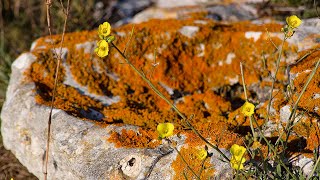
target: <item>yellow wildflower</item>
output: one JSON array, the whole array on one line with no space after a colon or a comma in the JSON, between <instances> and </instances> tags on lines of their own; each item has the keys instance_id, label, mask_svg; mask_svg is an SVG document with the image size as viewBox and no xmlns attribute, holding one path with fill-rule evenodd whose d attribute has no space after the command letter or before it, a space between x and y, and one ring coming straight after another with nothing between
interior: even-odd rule
<instances>
[{"instance_id":1,"label":"yellow wildflower","mask_svg":"<svg viewBox=\"0 0 320 180\"><path fill-rule=\"evenodd\" d=\"M159 134L159 137L162 138L162 139L173 135L174 125L171 123L160 123L159 125L158 123L157 130Z\"/></svg>"},{"instance_id":2,"label":"yellow wildflower","mask_svg":"<svg viewBox=\"0 0 320 180\"><path fill-rule=\"evenodd\" d=\"M242 146L240 146L236 144L234 144L230 149L230 151L232 155L231 159L230 160L231 167L238 170L243 169L243 163L247 160L243 157L246 151L246 148Z\"/></svg>"},{"instance_id":3,"label":"yellow wildflower","mask_svg":"<svg viewBox=\"0 0 320 180\"><path fill-rule=\"evenodd\" d=\"M104 57L108 55L109 49L107 41L103 40L101 40L97 43L98 47L94 49L96 50L95 51L98 56L103 58Z\"/></svg>"},{"instance_id":4,"label":"yellow wildflower","mask_svg":"<svg viewBox=\"0 0 320 180\"><path fill-rule=\"evenodd\" d=\"M245 115L243 116L252 116L254 114L254 110L255 106L251 103L247 101L246 101L241 108L241 113Z\"/></svg>"},{"instance_id":5,"label":"yellow wildflower","mask_svg":"<svg viewBox=\"0 0 320 180\"><path fill-rule=\"evenodd\" d=\"M300 20L296 15L292 15L292 16L286 18L286 21L289 27L291 27L293 29L299 27L302 21L301 22L301 18Z\"/></svg>"},{"instance_id":6,"label":"yellow wildflower","mask_svg":"<svg viewBox=\"0 0 320 180\"><path fill-rule=\"evenodd\" d=\"M197 154L198 159L203 160L208 156L206 155L208 155L206 150L204 149L200 149Z\"/></svg>"},{"instance_id":7,"label":"yellow wildflower","mask_svg":"<svg viewBox=\"0 0 320 180\"><path fill-rule=\"evenodd\" d=\"M99 25L98 30L99 37L102 39L106 38L110 33L111 31L111 26L108 22L104 22L104 23Z\"/></svg>"}]
</instances>

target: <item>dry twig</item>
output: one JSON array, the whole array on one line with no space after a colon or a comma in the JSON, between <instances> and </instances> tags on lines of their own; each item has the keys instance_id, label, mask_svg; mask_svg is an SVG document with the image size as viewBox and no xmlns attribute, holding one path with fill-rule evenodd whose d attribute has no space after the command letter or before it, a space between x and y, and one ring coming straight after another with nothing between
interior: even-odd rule
<instances>
[{"instance_id":1,"label":"dry twig","mask_svg":"<svg viewBox=\"0 0 320 180\"><path fill-rule=\"evenodd\" d=\"M51 126L52 118L52 114L55 97L57 84L58 82L59 68L61 63L62 47L64 41L64 37L65 35L67 22L70 9L70 0L68 0L67 5L67 7L65 15L65 19L64 23L62 36L60 44L60 50L58 56L56 56L58 61L57 64L55 74L55 78L54 85L51 102L50 111L48 121L47 140L45 160L44 179L46 180L47 179L48 165L49 156L50 144ZM50 36L51 42L53 42L52 40L51 21L51 16L50 9L52 2L51 0L46 0L47 12L47 16L48 28Z\"/></svg>"}]
</instances>

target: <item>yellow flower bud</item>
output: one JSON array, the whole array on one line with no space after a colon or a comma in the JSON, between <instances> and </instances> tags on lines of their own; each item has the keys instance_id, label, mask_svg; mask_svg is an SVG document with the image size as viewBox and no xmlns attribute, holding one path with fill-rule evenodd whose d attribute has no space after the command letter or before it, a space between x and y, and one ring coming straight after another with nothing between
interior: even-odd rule
<instances>
[{"instance_id":1,"label":"yellow flower bud","mask_svg":"<svg viewBox=\"0 0 320 180\"><path fill-rule=\"evenodd\" d=\"M159 134L159 136L161 139L166 138L173 135L174 125L171 123L160 123L159 125L158 123L157 130Z\"/></svg>"},{"instance_id":2,"label":"yellow flower bud","mask_svg":"<svg viewBox=\"0 0 320 180\"><path fill-rule=\"evenodd\" d=\"M115 39L115 37L113 36L108 36L106 40L108 43L112 43Z\"/></svg>"},{"instance_id":3,"label":"yellow flower bud","mask_svg":"<svg viewBox=\"0 0 320 180\"><path fill-rule=\"evenodd\" d=\"M296 15L292 15L292 16L286 18L286 21L289 27L291 27L293 29L299 27L302 21L301 22L301 18L300 20Z\"/></svg>"},{"instance_id":4,"label":"yellow flower bud","mask_svg":"<svg viewBox=\"0 0 320 180\"><path fill-rule=\"evenodd\" d=\"M204 149L200 149L197 154L198 159L200 160L204 160L207 156L207 151Z\"/></svg>"},{"instance_id":5,"label":"yellow flower bud","mask_svg":"<svg viewBox=\"0 0 320 180\"><path fill-rule=\"evenodd\" d=\"M252 149L257 150L255 149L261 148L262 145L261 144L259 141L254 141L251 147Z\"/></svg>"}]
</instances>

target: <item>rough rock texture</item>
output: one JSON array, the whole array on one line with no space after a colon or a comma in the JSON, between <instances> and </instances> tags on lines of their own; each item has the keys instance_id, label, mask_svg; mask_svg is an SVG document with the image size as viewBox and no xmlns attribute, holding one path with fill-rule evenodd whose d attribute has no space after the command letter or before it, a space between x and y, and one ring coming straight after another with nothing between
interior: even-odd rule
<instances>
[{"instance_id":1,"label":"rough rock texture","mask_svg":"<svg viewBox=\"0 0 320 180\"><path fill-rule=\"evenodd\" d=\"M196 148L204 147L204 143L191 132L184 129L178 116L157 96L147 86L123 61L113 48L106 59L100 59L92 52L98 38L96 32L79 32L65 35L65 44L62 50L62 63L52 123L52 138L49 167L49 177L55 179L142 179L148 176L151 168L155 165L150 174L150 179L180 179L185 166L180 158L158 140L155 131L156 125L161 122L173 122L176 128L174 140L178 142L177 147L187 160L193 159L192 164L197 168L202 163L195 160ZM135 65L146 73L161 91L176 104L179 109L188 116L195 115L190 122L207 138L226 152L235 143L242 144L241 137L247 133L248 122L239 112L239 108L245 100L240 79L239 63L244 61L246 82L248 86L250 99L257 104L256 118L261 123L266 112L262 110L266 105L265 93L268 89L270 79L267 72L273 73L275 56L273 44L269 42L265 27L270 32L273 42L280 44L280 24L252 24L247 22L235 23L215 23L205 18L181 20L155 20L136 25L134 38L126 53ZM5 147L11 150L28 169L42 180L42 166L45 149L47 123L51 93L56 62L54 58L59 49L54 49L51 44L59 44L59 36L54 36L52 40L47 37L40 38L34 44L30 52L21 55L12 65L12 74L6 100L1 113L3 139ZM315 35L311 27L309 31L297 32L296 36L301 38L293 39L284 46L286 62L292 64L291 75L309 70L320 53L316 51L299 63L294 64L298 58L304 55L305 49L294 45L297 41L302 42L306 40L309 44L309 51L316 49L319 35ZM280 92L273 102L274 113L270 122L276 124L282 119L277 112L287 112L279 109L288 104L281 90L288 78L282 68L276 88ZM203 173L203 177L231 177L230 168L227 163L221 163L218 159L218 155L214 154L206 165L215 167ZM311 151L320 144L316 140L318 129L310 127L307 131L297 127L296 133L305 138L307 143L305 150ZM128 25L112 30L117 38L116 44L123 50L127 42L132 26ZM314 114L319 114L318 93L305 98L301 107L306 108ZM297 92L301 91L302 76L295 75L295 85ZM318 77L309 93L319 92ZM311 114L304 122L314 126L314 118ZM302 161L296 165L304 165L309 160L302 157ZM308 104L310 97L314 97L316 104ZM293 153L300 152L291 144ZM156 48L157 58L154 62L153 55ZM262 57L267 57L268 61L263 64ZM270 131L271 137L276 132Z\"/></svg>"},{"instance_id":2,"label":"rough rock texture","mask_svg":"<svg viewBox=\"0 0 320 180\"><path fill-rule=\"evenodd\" d=\"M59 109L55 109L53 113L51 153L50 152L49 173L49 179L107 179L113 176L123 177L126 176L135 179L143 179L148 169L152 164L155 158L161 155L157 149L149 150L144 148L136 149L115 148L113 143L109 143L106 140L111 130L118 131L123 128L136 129L135 127L127 126L120 127L114 126L110 126L102 128L89 121L83 121L71 116ZM22 164L26 166L30 172L36 175L39 179L43 179L42 166L45 150L47 123L49 108L35 103L34 98L36 93L34 83L23 81L23 73L37 57L29 53L24 53L16 60L12 66L12 76L7 94L7 100L1 113L2 123L1 129L3 136L3 141L6 148L11 150L15 154ZM162 166L162 170L156 174L151 174L150 178L158 179L160 178L171 179L170 167ZM176 154L172 154L170 159L166 158L161 159L159 163L169 163ZM138 162L130 164L134 167L125 168L127 164L132 158L136 158ZM135 168L133 174L131 168Z\"/></svg>"},{"instance_id":3,"label":"rough rock texture","mask_svg":"<svg viewBox=\"0 0 320 180\"><path fill-rule=\"evenodd\" d=\"M178 3L171 2L165 2L166 6L162 3L157 6L153 6L146 9L136 14L132 19L132 23L139 23L147 21L151 19L168 19L172 18L177 19L186 19L186 17L196 16L197 13L206 13L206 18L211 19L217 21L231 21L235 22L241 20L251 20L257 18L257 10L252 6L248 5L244 3L238 4L237 3L231 4L220 3L206 4L207 2L198 3L200 2L194 2L188 6L185 1L183 1L184 7Z\"/></svg>"}]
</instances>

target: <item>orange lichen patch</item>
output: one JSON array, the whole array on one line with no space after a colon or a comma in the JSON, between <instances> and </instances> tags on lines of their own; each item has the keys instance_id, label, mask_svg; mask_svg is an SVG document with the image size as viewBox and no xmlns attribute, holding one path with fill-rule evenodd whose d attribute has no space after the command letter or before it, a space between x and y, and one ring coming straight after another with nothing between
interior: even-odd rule
<instances>
[{"instance_id":1,"label":"orange lichen patch","mask_svg":"<svg viewBox=\"0 0 320 180\"><path fill-rule=\"evenodd\" d=\"M231 103L212 90L229 85L231 80L240 77L239 63L244 61L246 82L248 86L259 83L262 70L262 53L270 55L267 63L269 72L273 69L276 56L272 55L275 49L271 42L266 39L266 34L256 41L245 37L245 31L258 31L265 32L265 27L270 32L279 32L282 25L276 24L255 25L248 22L241 22L232 24L218 23L206 20L207 24L198 24L193 21L197 19L188 19L184 20L154 20L136 25L133 39L127 49L126 54L132 63L146 74L159 90L168 98L188 117L195 115L189 122L194 126L207 138L218 143L220 136L224 134L222 147L226 147L239 139L236 134L230 131L230 125L227 121L231 107ZM148 86L124 61L112 47L107 58L100 59L93 52L94 47L79 48L79 44L83 45L92 42L93 46L98 39L97 31L66 34L63 47L69 52L62 58L62 63L59 75L56 98L54 106L76 116L89 119L81 111L96 111L102 115L99 121L108 124L112 123L137 125L145 129L156 129L157 124L164 122L174 123L177 131L187 134L191 131L184 132L185 124L181 123L181 119L168 104L153 92ZM61 36L53 36L52 41L47 37L39 39L32 53L37 57L37 61L33 63L26 74L28 78L36 84L37 97L36 101L41 104L50 105L54 80L54 74L57 63L52 50L52 43L56 48L60 42ZM135 147L150 146L146 142L155 137L151 136L144 140L139 140L139 137L128 131L117 135L113 133L114 142L119 141L119 145L127 147ZM125 48L133 25L127 25L119 28L115 28L112 33L117 38L114 42L121 51ZM199 31L191 38L183 35L180 31L183 26L199 26ZM111 103L106 103L92 95L107 99L118 97L119 101L115 101ZM153 53L156 48L158 66L153 67ZM72 79L78 86L66 83L67 79ZM284 49L289 52L294 51L286 43ZM280 44L280 39L273 37L273 43ZM133 140L129 142L124 140L127 136ZM169 89L176 93L171 95ZM55 51L59 54L59 48Z\"/></svg>"},{"instance_id":2,"label":"orange lichen patch","mask_svg":"<svg viewBox=\"0 0 320 180\"><path fill-rule=\"evenodd\" d=\"M107 140L110 142L114 142L116 147L138 148L154 148L160 145L160 141L156 139L158 136L156 132L152 130L145 130L140 128L137 132L133 130L126 130L124 129L120 132L122 133L112 132L109 139Z\"/></svg>"},{"instance_id":3,"label":"orange lichen patch","mask_svg":"<svg viewBox=\"0 0 320 180\"><path fill-rule=\"evenodd\" d=\"M295 125L293 129L296 134L305 138L306 140L306 145L305 150L307 150L310 152L311 152L320 145L320 130L319 125L316 118L313 118L309 117L309 119L303 119L297 123Z\"/></svg>"},{"instance_id":4,"label":"orange lichen patch","mask_svg":"<svg viewBox=\"0 0 320 180\"><path fill-rule=\"evenodd\" d=\"M201 168L202 161L198 159L197 154L199 150L198 148L194 147L184 148L184 147L179 150L181 154L188 164L194 171L194 172L199 173ZM185 179L183 173L185 173L189 179L194 179L190 177L193 177L192 173L188 169L186 165L179 155L176 159L172 164L172 168L175 170L175 174L174 179L181 180ZM214 169L210 163L210 159L206 159L205 163L204 164L205 169L202 171L200 179L209 179L214 177Z\"/></svg>"},{"instance_id":5,"label":"orange lichen patch","mask_svg":"<svg viewBox=\"0 0 320 180\"><path fill-rule=\"evenodd\" d=\"M298 95L299 95L303 88L309 76L320 56L320 51L316 50L308 56L302 61L298 63L292 67L291 72L296 74L297 76L293 81L295 89L294 90L296 95L292 97L295 99L293 100L297 100ZM318 69L303 96L298 104L301 109L302 107L305 111L309 112L313 112L319 116L320 116L320 111L315 110L320 108L320 98L318 98L318 95L320 95L320 70ZM311 51L313 50L309 50L307 51L301 52L300 55L302 56Z\"/></svg>"},{"instance_id":6,"label":"orange lichen patch","mask_svg":"<svg viewBox=\"0 0 320 180\"><path fill-rule=\"evenodd\" d=\"M242 142L238 135L235 133L230 132L228 128L226 123L221 122L219 123L206 123L205 127L198 128L198 132L211 143L218 146L220 148L229 148L235 143L242 143ZM205 144L195 133L191 132L188 132L183 134L187 136L186 143L192 147L205 145Z\"/></svg>"},{"instance_id":7,"label":"orange lichen patch","mask_svg":"<svg viewBox=\"0 0 320 180\"><path fill-rule=\"evenodd\" d=\"M307 145L306 149L313 151L320 146L320 131L319 124L317 123L313 123L310 128L310 133L308 134L310 134L307 139Z\"/></svg>"}]
</instances>

